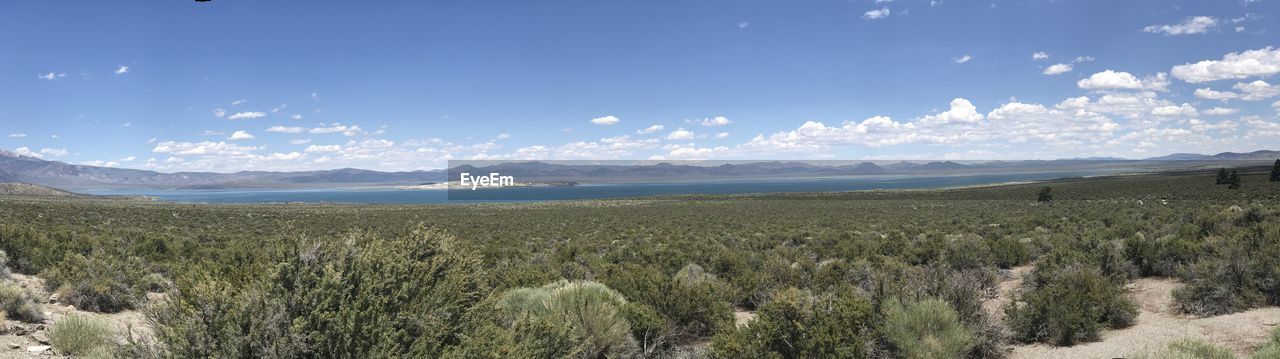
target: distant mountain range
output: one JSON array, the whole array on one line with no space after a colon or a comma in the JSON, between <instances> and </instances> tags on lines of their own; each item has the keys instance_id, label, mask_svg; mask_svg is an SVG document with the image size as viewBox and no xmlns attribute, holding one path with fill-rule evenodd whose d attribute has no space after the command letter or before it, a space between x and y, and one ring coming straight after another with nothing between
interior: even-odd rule
<instances>
[{"instance_id":1,"label":"distant mountain range","mask_svg":"<svg viewBox=\"0 0 1280 359\"><path fill-rule=\"evenodd\" d=\"M480 166L464 165L445 170L386 172L346 168L331 170L286 172L246 171L231 173L197 172L164 173L153 171L67 164L59 161L50 161L0 150L0 182L19 182L61 188L124 187L203 189L239 188L364 186L438 183L464 172L483 174L495 172L519 176L520 180L589 181L609 181L667 179L739 178L897 174L937 174L1064 170L1080 169L1125 168L1136 170L1206 165L1210 162L1231 161L1268 161L1280 158L1280 151L1265 150L1246 153L1225 152L1214 155L1180 153L1139 160L1099 157L1047 160L964 162L944 161L923 162L919 161L834 162L830 165L804 162L756 162L715 165L693 165L665 163L634 165L570 164L538 162L502 162Z\"/></svg>"}]
</instances>

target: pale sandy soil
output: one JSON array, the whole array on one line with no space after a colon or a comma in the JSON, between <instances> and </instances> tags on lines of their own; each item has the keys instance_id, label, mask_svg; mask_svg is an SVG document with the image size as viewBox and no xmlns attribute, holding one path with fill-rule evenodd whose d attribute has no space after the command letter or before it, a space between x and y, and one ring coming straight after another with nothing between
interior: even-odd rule
<instances>
[{"instance_id":1,"label":"pale sandy soil","mask_svg":"<svg viewBox=\"0 0 1280 359\"><path fill-rule=\"evenodd\" d=\"M57 356L53 350L41 352L29 352L29 348L48 344L39 343L39 339L47 339L50 329L61 319L71 315L77 315L97 318L111 326L116 342L126 342L130 331L135 338L150 336L150 329L146 324L145 316L136 310L110 314L104 314L81 311L64 304L49 301L50 294L40 278L13 273L11 280L28 289L39 302L47 317L44 323L23 323L12 320L4 320L0 325L16 330L8 330L6 334L0 335L0 358L25 358Z\"/></svg>"},{"instance_id":2,"label":"pale sandy soil","mask_svg":"<svg viewBox=\"0 0 1280 359\"><path fill-rule=\"evenodd\" d=\"M757 316L756 312L735 309L733 315L734 313L735 325L737 327L742 327L755 320Z\"/></svg>"},{"instance_id":3,"label":"pale sandy soil","mask_svg":"<svg viewBox=\"0 0 1280 359\"><path fill-rule=\"evenodd\" d=\"M1130 357L1137 353L1158 351L1174 340L1182 338L1196 338L1228 348L1240 357L1251 353L1268 340L1270 331L1280 322L1280 308L1275 307L1263 308L1227 315L1203 318L1177 314L1171 307L1171 292L1182 284L1173 279L1143 278L1135 281L1129 286L1132 296L1139 305L1139 315L1135 325L1126 329L1105 331L1100 341L1068 347L1055 347L1042 344L1014 346L1009 358L1117 358ZM991 300L991 306L997 308L1008 301L1008 296L1021 285L1021 275L1000 283L1000 298ZM1004 313L992 313L1001 319Z\"/></svg>"}]
</instances>

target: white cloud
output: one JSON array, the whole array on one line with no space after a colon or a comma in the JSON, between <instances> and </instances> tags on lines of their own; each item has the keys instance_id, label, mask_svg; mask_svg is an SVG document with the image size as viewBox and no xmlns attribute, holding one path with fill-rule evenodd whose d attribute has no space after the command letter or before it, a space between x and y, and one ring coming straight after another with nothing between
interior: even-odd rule
<instances>
[{"instance_id":1,"label":"white cloud","mask_svg":"<svg viewBox=\"0 0 1280 359\"><path fill-rule=\"evenodd\" d=\"M1141 90L1164 91L1168 90L1169 82L1165 73L1159 73L1153 76L1140 79L1129 73L1110 70L1106 70L1102 72L1095 73L1088 78L1079 80L1077 84L1079 88L1089 90Z\"/></svg>"},{"instance_id":2,"label":"white cloud","mask_svg":"<svg viewBox=\"0 0 1280 359\"><path fill-rule=\"evenodd\" d=\"M1091 56L1086 55L1084 56L1079 56L1072 60L1076 63L1089 62L1095 61L1095 58Z\"/></svg>"},{"instance_id":3,"label":"white cloud","mask_svg":"<svg viewBox=\"0 0 1280 359\"><path fill-rule=\"evenodd\" d=\"M255 111L251 112L239 112L231 115L227 118L231 120L249 119L253 119L260 118L266 116L266 114L262 112Z\"/></svg>"},{"instance_id":4,"label":"white cloud","mask_svg":"<svg viewBox=\"0 0 1280 359\"><path fill-rule=\"evenodd\" d=\"M289 161L298 159L304 156L303 154L298 152L292 152L288 153L273 153L267 156L256 158L260 160L275 161Z\"/></svg>"},{"instance_id":5,"label":"white cloud","mask_svg":"<svg viewBox=\"0 0 1280 359\"><path fill-rule=\"evenodd\" d=\"M51 72L43 74L38 74L36 78L43 80L53 80L66 77L66 73L58 73Z\"/></svg>"},{"instance_id":6,"label":"white cloud","mask_svg":"<svg viewBox=\"0 0 1280 359\"><path fill-rule=\"evenodd\" d=\"M746 28L750 26L750 23L746 21L741 21L743 22L740 22L736 25L740 28Z\"/></svg>"},{"instance_id":7,"label":"white cloud","mask_svg":"<svg viewBox=\"0 0 1280 359\"><path fill-rule=\"evenodd\" d=\"M695 134L693 132L686 130L682 128L678 128L677 130L673 131L666 136L666 140L691 140L695 138Z\"/></svg>"},{"instance_id":8,"label":"white cloud","mask_svg":"<svg viewBox=\"0 0 1280 359\"><path fill-rule=\"evenodd\" d=\"M245 131L240 130L234 132L231 136L226 139L228 140L241 140L254 139L255 137Z\"/></svg>"},{"instance_id":9,"label":"white cloud","mask_svg":"<svg viewBox=\"0 0 1280 359\"><path fill-rule=\"evenodd\" d=\"M1227 53L1222 60L1206 60L1191 64L1178 65L1172 68L1173 76L1182 80L1193 83L1198 83L1228 79L1243 79L1252 77L1273 75L1280 72L1280 51L1269 47L1261 49L1244 51L1240 53Z\"/></svg>"},{"instance_id":10,"label":"white cloud","mask_svg":"<svg viewBox=\"0 0 1280 359\"><path fill-rule=\"evenodd\" d=\"M307 144L311 142L311 139L298 139L294 140L290 140L289 143L293 145L300 145Z\"/></svg>"},{"instance_id":11,"label":"white cloud","mask_svg":"<svg viewBox=\"0 0 1280 359\"><path fill-rule=\"evenodd\" d=\"M1050 66L1046 68L1043 72L1044 75L1056 75L1072 71L1073 69L1073 65L1064 63L1059 63Z\"/></svg>"},{"instance_id":12,"label":"white cloud","mask_svg":"<svg viewBox=\"0 0 1280 359\"><path fill-rule=\"evenodd\" d=\"M1280 85L1273 85L1261 80L1257 80L1249 83L1238 83L1232 87L1242 93L1241 100L1252 101L1262 100L1280 95Z\"/></svg>"},{"instance_id":13,"label":"white cloud","mask_svg":"<svg viewBox=\"0 0 1280 359\"><path fill-rule=\"evenodd\" d=\"M966 54L952 60L958 64L963 64L969 62L972 58L970 55Z\"/></svg>"},{"instance_id":14,"label":"white cloud","mask_svg":"<svg viewBox=\"0 0 1280 359\"><path fill-rule=\"evenodd\" d=\"M1219 116L1224 115L1231 115L1239 112L1240 110L1237 108L1228 108L1216 107L1203 111L1204 114L1209 115Z\"/></svg>"},{"instance_id":15,"label":"white cloud","mask_svg":"<svg viewBox=\"0 0 1280 359\"><path fill-rule=\"evenodd\" d=\"M13 152L18 155L22 156L26 156L40 158L44 156L36 152L31 151L29 148L24 146L22 147L16 148Z\"/></svg>"},{"instance_id":16,"label":"white cloud","mask_svg":"<svg viewBox=\"0 0 1280 359\"><path fill-rule=\"evenodd\" d=\"M592 119L590 122L594 124L601 125L611 125L619 123L621 121L617 117L611 115Z\"/></svg>"},{"instance_id":17,"label":"white cloud","mask_svg":"<svg viewBox=\"0 0 1280 359\"><path fill-rule=\"evenodd\" d=\"M1142 31L1150 33L1163 33L1167 35L1201 34L1217 27L1218 23L1218 19L1207 16L1196 16L1185 19L1182 23L1166 25L1154 25L1145 27Z\"/></svg>"},{"instance_id":18,"label":"white cloud","mask_svg":"<svg viewBox=\"0 0 1280 359\"><path fill-rule=\"evenodd\" d=\"M163 141L159 143L153 148L152 152L159 153L168 153L181 156L190 155L210 155L233 156L241 156L249 154L253 151L260 149L259 147L234 145L226 142L215 142L207 141L194 143L188 142Z\"/></svg>"},{"instance_id":19,"label":"white cloud","mask_svg":"<svg viewBox=\"0 0 1280 359\"><path fill-rule=\"evenodd\" d=\"M216 108L212 110L213 115L216 117L221 118L225 116L226 115L226 111L224 109L220 108Z\"/></svg>"},{"instance_id":20,"label":"white cloud","mask_svg":"<svg viewBox=\"0 0 1280 359\"><path fill-rule=\"evenodd\" d=\"M950 109L935 115L928 115L921 118L919 122L927 124L974 123L983 120L983 115L977 112L975 107L969 100L962 98L955 98L950 103Z\"/></svg>"},{"instance_id":21,"label":"white cloud","mask_svg":"<svg viewBox=\"0 0 1280 359\"><path fill-rule=\"evenodd\" d=\"M119 65L115 71L114 70L114 74L119 75L121 75L129 72L130 68L129 66L123 65Z\"/></svg>"},{"instance_id":22,"label":"white cloud","mask_svg":"<svg viewBox=\"0 0 1280 359\"><path fill-rule=\"evenodd\" d=\"M231 102L230 104L234 106L242 104L248 101L245 99L239 99Z\"/></svg>"},{"instance_id":23,"label":"white cloud","mask_svg":"<svg viewBox=\"0 0 1280 359\"><path fill-rule=\"evenodd\" d=\"M337 152L341 150L341 145L310 145L303 151L308 153L317 152L325 153L332 152Z\"/></svg>"},{"instance_id":24,"label":"white cloud","mask_svg":"<svg viewBox=\"0 0 1280 359\"><path fill-rule=\"evenodd\" d=\"M299 114L295 114L289 117L295 120L299 120L303 119L303 115Z\"/></svg>"},{"instance_id":25,"label":"white cloud","mask_svg":"<svg viewBox=\"0 0 1280 359\"><path fill-rule=\"evenodd\" d=\"M1048 54L1042 51L1040 52L1033 53L1032 58L1034 60L1044 60L1049 58Z\"/></svg>"},{"instance_id":26,"label":"white cloud","mask_svg":"<svg viewBox=\"0 0 1280 359\"><path fill-rule=\"evenodd\" d=\"M1184 102L1181 106L1163 106L1155 108L1151 112L1152 115L1161 116L1195 116L1199 113L1194 107Z\"/></svg>"},{"instance_id":27,"label":"white cloud","mask_svg":"<svg viewBox=\"0 0 1280 359\"><path fill-rule=\"evenodd\" d=\"M321 100L318 94L318 92L312 92L309 96L313 101L320 102Z\"/></svg>"},{"instance_id":28,"label":"white cloud","mask_svg":"<svg viewBox=\"0 0 1280 359\"><path fill-rule=\"evenodd\" d=\"M887 7L880 8L882 9L871 10L864 13L863 18L868 19L879 19L887 17L891 14L891 10Z\"/></svg>"},{"instance_id":29,"label":"white cloud","mask_svg":"<svg viewBox=\"0 0 1280 359\"><path fill-rule=\"evenodd\" d=\"M70 152L66 149L60 148L42 148L39 153L54 157L66 156Z\"/></svg>"},{"instance_id":30,"label":"white cloud","mask_svg":"<svg viewBox=\"0 0 1280 359\"><path fill-rule=\"evenodd\" d=\"M713 138L718 139L722 139L726 138L730 136L730 133L728 132L721 132L714 135Z\"/></svg>"},{"instance_id":31,"label":"white cloud","mask_svg":"<svg viewBox=\"0 0 1280 359\"><path fill-rule=\"evenodd\" d=\"M116 162L112 161L93 160L91 161L86 161L81 163L81 165L93 166L100 167L114 167L120 165Z\"/></svg>"},{"instance_id":32,"label":"white cloud","mask_svg":"<svg viewBox=\"0 0 1280 359\"><path fill-rule=\"evenodd\" d=\"M12 133L7 136L10 138L24 138L28 136L27 134L23 133Z\"/></svg>"},{"instance_id":33,"label":"white cloud","mask_svg":"<svg viewBox=\"0 0 1280 359\"><path fill-rule=\"evenodd\" d=\"M360 135L365 133L358 125L346 126L339 123L333 123L326 127L319 127L308 130L309 133L314 134L341 133L348 137Z\"/></svg>"},{"instance_id":34,"label":"white cloud","mask_svg":"<svg viewBox=\"0 0 1280 359\"><path fill-rule=\"evenodd\" d=\"M129 156L127 157L122 158L118 161L123 162L130 162L136 160L136 156Z\"/></svg>"},{"instance_id":35,"label":"white cloud","mask_svg":"<svg viewBox=\"0 0 1280 359\"><path fill-rule=\"evenodd\" d=\"M512 136L510 134L506 133L499 133L495 138L495 140L501 140L508 139Z\"/></svg>"},{"instance_id":36,"label":"white cloud","mask_svg":"<svg viewBox=\"0 0 1280 359\"><path fill-rule=\"evenodd\" d=\"M664 126L659 124L655 124L644 129L638 130L635 132L638 134L647 134L654 133L660 131L664 129Z\"/></svg>"},{"instance_id":37,"label":"white cloud","mask_svg":"<svg viewBox=\"0 0 1280 359\"><path fill-rule=\"evenodd\" d=\"M732 121L723 116L717 116L712 118L694 119L686 119L684 123L691 124L697 124L706 127L723 126L728 125L733 123Z\"/></svg>"},{"instance_id":38,"label":"white cloud","mask_svg":"<svg viewBox=\"0 0 1280 359\"><path fill-rule=\"evenodd\" d=\"M1194 95L1199 98L1214 100L1224 100L1235 99L1239 97L1239 94L1228 91L1217 91L1210 88L1201 88L1194 91Z\"/></svg>"},{"instance_id":39,"label":"white cloud","mask_svg":"<svg viewBox=\"0 0 1280 359\"><path fill-rule=\"evenodd\" d=\"M267 132L288 133L295 134L304 132L306 129L299 127L289 127L276 125L266 129Z\"/></svg>"}]
</instances>

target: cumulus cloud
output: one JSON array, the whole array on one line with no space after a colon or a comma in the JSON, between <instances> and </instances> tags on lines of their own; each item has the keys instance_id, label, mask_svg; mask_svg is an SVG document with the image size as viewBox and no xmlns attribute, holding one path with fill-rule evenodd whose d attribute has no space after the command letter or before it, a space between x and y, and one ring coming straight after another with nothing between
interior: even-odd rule
<instances>
[{"instance_id":1,"label":"cumulus cloud","mask_svg":"<svg viewBox=\"0 0 1280 359\"><path fill-rule=\"evenodd\" d=\"M1171 71L1173 76L1186 82L1198 83L1229 79L1243 79L1251 77L1269 76L1280 72L1280 51L1269 47L1261 49L1250 50L1239 53L1228 53L1220 60L1206 60L1191 64L1174 66Z\"/></svg>"},{"instance_id":2,"label":"cumulus cloud","mask_svg":"<svg viewBox=\"0 0 1280 359\"><path fill-rule=\"evenodd\" d=\"M245 99L239 99L231 102L230 104L234 106L242 104L248 101Z\"/></svg>"},{"instance_id":3,"label":"cumulus cloud","mask_svg":"<svg viewBox=\"0 0 1280 359\"><path fill-rule=\"evenodd\" d=\"M881 19L887 17L891 14L891 10L887 7L884 7L880 9L871 10L864 13L863 18L868 19Z\"/></svg>"},{"instance_id":4,"label":"cumulus cloud","mask_svg":"<svg viewBox=\"0 0 1280 359\"><path fill-rule=\"evenodd\" d=\"M1150 33L1161 33L1169 35L1202 34L1217 27L1219 20L1213 17L1207 16L1196 16L1185 19L1182 23L1164 25L1154 25L1145 27L1142 31Z\"/></svg>"},{"instance_id":5,"label":"cumulus cloud","mask_svg":"<svg viewBox=\"0 0 1280 359\"><path fill-rule=\"evenodd\" d=\"M1201 88L1194 91L1194 96L1204 99L1217 100L1224 100L1235 99L1239 97L1239 94L1228 91L1217 91L1210 88Z\"/></svg>"},{"instance_id":6,"label":"cumulus cloud","mask_svg":"<svg viewBox=\"0 0 1280 359\"><path fill-rule=\"evenodd\" d=\"M1076 63L1089 62L1095 61L1095 58L1091 56L1086 55L1084 56L1079 56L1072 60Z\"/></svg>"},{"instance_id":7,"label":"cumulus cloud","mask_svg":"<svg viewBox=\"0 0 1280 359\"><path fill-rule=\"evenodd\" d=\"M1203 111L1204 114L1209 115L1219 116L1226 115L1230 115L1238 113L1241 110L1237 108L1228 108L1216 107Z\"/></svg>"},{"instance_id":8,"label":"cumulus cloud","mask_svg":"<svg viewBox=\"0 0 1280 359\"><path fill-rule=\"evenodd\" d=\"M713 138L718 139L722 139L726 138L730 136L730 133L728 132L721 132L714 135Z\"/></svg>"},{"instance_id":9,"label":"cumulus cloud","mask_svg":"<svg viewBox=\"0 0 1280 359\"><path fill-rule=\"evenodd\" d=\"M260 118L266 116L266 114L262 112L256 111L251 112L239 112L231 115L227 118L231 120L249 119L253 119Z\"/></svg>"},{"instance_id":10,"label":"cumulus cloud","mask_svg":"<svg viewBox=\"0 0 1280 359\"><path fill-rule=\"evenodd\" d=\"M212 110L213 115L216 117L221 118L225 116L226 115L226 111L224 109L220 108L216 108Z\"/></svg>"},{"instance_id":11,"label":"cumulus cloud","mask_svg":"<svg viewBox=\"0 0 1280 359\"><path fill-rule=\"evenodd\" d=\"M186 142L164 141L157 144L152 150L152 152L159 153L164 153L176 155L214 155L231 156L246 155L259 149L259 147L237 145L225 142L213 142L209 141L199 142Z\"/></svg>"},{"instance_id":12,"label":"cumulus cloud","mask_svg":"<svg viewBox=\"0 0 1280 359\"><path fill-rule=\"evenodd\" d=\"M1044 60L1049 58L1049 56L1046 52L1040 51L1042 52L1037 52L1032 54L1032 59L1035 60Z\"/></svg>"},{"instance_id":13,"label":"cumulus cloud","mask_svg":"<svg viewBox=\"0 0 1280 359\"><path fill-rule=\"evenodd\" d=\"M300 145L307 144L311 142L311 139L297 139L293 140L290 140L289 143L293 145Z\"/></svg>"},{"instance_id":14,"label":"cumulus cloud","mask_svg":"<svg viewBox=\"0 0 1280 359\"><path fill-rule=\"evenodd\" d=\"M125 65L119 65L114 72L114 74L119 75L121 75L129 72L130 71L130 67Z\"/></svg>"},{"instance_id":15,"label":"cumulus cloud","mask_svg":"<svg viewBox=\"0 0 1280 359\"><path fill-rule=\"evenodd\" d=\"M975 107L969 100L962 98L956 98L951 101L949 110L933 115L927 115L918 120L922 123L931 124L968 123L977 122L983 120L983 115L977 112Z\"/></svg>"},{"instance_id":16,"label":"cumulus cloud","mask_svg":"<svg viewBox=\"0 0 1280 359\"><path fill-rule=\"evenodd\" d=\"M313 128L307 131L308 133L315 134L341 133L345 136L349 137L364 134L364 131L357 125L348 126L337 123L333 123L326 127L319 127Z\"/></svg>"},{"instance_id":17,"label":"cumulus cloud","mask_svg":"<svg viewBox=\"0 0 1280 359\"><path fill-rule=\"evenodd\" d=\"M23 133L12 133L7 136L10 138L24 138L28 136L27 134Z\"/></svg>"},{"instance_id":18,"label":"cumulus cloud","mask_svg":"<svg viewBox=\"0 0 1280 359\"><path fill-rule=\"evenodd\" d=\"M1077 82L1077 86L1082 89L1091 90L1141 90L1164 91L1168 90L1169 82L1165 73L1159 73L1154 76L1141 79L1127 72L1121 72L1110 70L1106 70L1102 72L1095 73L1088 78L1082 79Z\"/></svg>"},{"instance_id":19,"label":"cumulus cloud","mask_svg":"<svg viewBox=\"0 0 1280 359\"><path fill-rule=\"evenodd\" d=\"M1151 112L1152 115L1169 117L1170 116L1195 116L1199 113L1194 107L1186 103L1184 103L1179 106L1163 106L1155 108Z\"/></svg>"},{"instance_id":20,"label":"cumulus cloud","mask_svg":"<svg viewBox=\"0 0 1280 359\"><path fill-rule=\"evenodd\" d=\"M610 115L608 116L601 117L590 120L591 123L599 125L611 125L619 123L621 121L617 117Z\"/></svg>"},{"instance_id":21,"label":"cumulus cloud","mask_svg":"<svg viewBox=\"0 0 1280 359\"><path fill-rule=\"evenodd\" d=\"M227 138L227 140L243 140L254 139L255 137L245 131L239 130L241 131L235 131L232 135Z\"/></svg>"},{"instance_id":22,"label":"cumulus cloud","mask_svg":"<svg viewBox=\"0 0 1280 359\"><path fill-rule=\"evenodd\" d=\"M972 58L970 55L966 54L954 59L953 60L953 61L958 64L963 64L969 62Z\"/></svg>"},{"instance_id":23,"label":"cumulus cloud","mask_svg":"<svg viewBox=\"0 0 1280 359\"><path fill-rule=\"evenodd\" d=\"M65 156L70 153L67 149L61 148L42 148L40 151L41 154L50 156L55 157Z\"/></svg>"},{"instance_id":24,"label":"cumulus cloud","mask_svg":"<svg viewBox=\"0 0 1280 359\"><path fill-rule=\"evenodd\" d=\"M81 162L81 166L82 165L101 167L114 167L120 165L114 161L93 160L89 161Z\"/></svg>"},{"instance_id":25,"label":"cumulus cloud","mask_svg":"<svg viewBox=\"0 0 1280 359\"><path fill-rule=\"evenodd\" d=\"M337 152L341 150L341 145L310 145L303 151L308 153L317 152Z\"/></svg>"},{"instance_id":26,"label":"cumulus cloud","mask_svg":"<svg viewBox=\"0 0 1280 359\"><path fill-rule=\"evenodd\" d=\"M1050 66L1046 68L1043 72L1044 75L1056 75L1069 72L1073 70L1073 65L1065 63L1059 63Z\"/></svg>"},{"instance_id":27,"label":"cumulus cloud","mask_svg":"<svg viewBox=\"0 0 1280 359\"><path fill-rule=\"evenodd\" d=\"M725 126L733 123L732 121L723 116L717 116L712 118L694 119L686 119L684 123L691 124L697 124L704 127Z\"/></svg>"},{"instance_id":28,"label":"cumulus cloud","mask_svg":"<svg viewBox=\"0 0 1280 359\"><path fill-rule=\"evenodd\" d=\"M303 115L299 114L294 114L289 117L295 120L299 120L303 119Z\"/></svg>"},{"instance_id":29,"label":"cumulus cloud","mask_svg":"<svg viewBox=\"0 0 1280 359\"><path fill-rule=\"evenodd\" d=\"M304 132L306 129L299 127L289 127L277 125L278 126L273 126L265 130L268 132L284 133L288 133L295 134Z\"/></svg>"},{"instance_id":30,"label":"cumulus cloud","mask_svg":"<svg viewBox=\"0 0 1280 359\"><path fill-rule=\"evenodd\" d=\"M695 138L695 134L691 131L686 130L682 128L678 128L678 129L669 133L666 137L667 140L691 140Z\"/></svg>"},{"instance_id":31,"label":"cumulus cloud","mask_svg":"<svg viewBox=\"0 0 1280 359\"><path fill-rule=\"evenodd\" d=\"M37 152L31 151L28 147L24 147L20 147L13 150L13 154L14 153L20 156L24 156L40 158L44 156Z\"/></svg>"},{"instance_id":32,"label":"cumulus cloud","mask_svg":"<svg viewBox=\"0 0 1280 359\"><path fill-rule=\"evenodd\" d=\"M655 124L644 129L638 130L635 132L638 134L647 134L654 133L660 131L664 129L664 126L659 124Z\"/></svg>"},{"instance_id":33,"label":"cumulus cloud","mask_svg":"<svg viewBox=\"0 0 1280 359\"><path fill-rule=\"evenodd\" d=\"M1257 80L1249 83L1238 83L1232 87L1242 93L1241 99L1247 101L1256 101L1266 99L1280 95L1280 85L1273 85L1261 80Z\"/></svg>"}]
</instances>

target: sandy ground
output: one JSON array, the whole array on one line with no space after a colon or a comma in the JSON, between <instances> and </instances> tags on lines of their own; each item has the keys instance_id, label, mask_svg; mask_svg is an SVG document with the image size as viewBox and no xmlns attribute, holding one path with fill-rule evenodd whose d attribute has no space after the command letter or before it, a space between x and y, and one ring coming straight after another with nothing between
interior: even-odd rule
<instances>
[{"instance_id":1,"label":"sandy ground","mask_svg":"<svg viewBox=\"0 0 1280 359\"><path fill-rule=\"evenodd\" d=\"M1203 318L1177 314L1171 307L1171 292L1182 284L1173 279L1143 278L1135 281L1129 286L1132 296L1139 305L1139 315L1134 326L1119 330L1113 330L1102 333L1102 340L1070 347L1055 347L1042 344L1014 346L1009 358L1120 358L1132 356L1136 353L1153 352L1163 348L1171 341L1182 338L1196 338L1228 348L1240 357L1251 353L1268 340L1270 331L1280 322L1280 308L1275 307L1263 308L1227 315ZM1021 286L1021 274L1000 283L1000 297L990 301L988 309L998 308L1009 301L1009 295ZM1014 270L1024 272L1031 267L1021 267ZM998 318L1003 318L1003 313L992 313Z\"/></svg>"},{"instance_id":2,"label":"sandy ground","mask_svg":"<svg viewBox=\"0 0 1280 359\"><path fill-rule=\"evenodd\" d=\"M110 314L95 313L77 310L67 305L49 301L49 294L40 278L13 273L11 280L28 289L40 303L47 317L44 323L23 323L12 320L5 320L0 324L12 329L0 336L0 358L29 358L47 356L56 356L53 350L32 353L28 349L49 344L39 342L47 339L49 329L56 325L57 321L70 315L79 315L97 318L110 325L113 331L115 341L125 342L130 332L136 337L146 337L150 335L150 330L142 313L135 311L127 311Z\"/></svg>"},{"instance_id":3,"label":"sandy ground","mask_svg":"<svg viewBox=\"0 0 1280 359\"><path fill-rule=\"evenodd\" d=\"M735 309L733 313L736 327L742 327L755 320L757 316L755 312L738 309Z\"/></svg>"}]
</instances>

